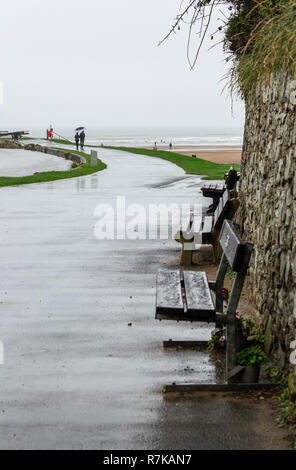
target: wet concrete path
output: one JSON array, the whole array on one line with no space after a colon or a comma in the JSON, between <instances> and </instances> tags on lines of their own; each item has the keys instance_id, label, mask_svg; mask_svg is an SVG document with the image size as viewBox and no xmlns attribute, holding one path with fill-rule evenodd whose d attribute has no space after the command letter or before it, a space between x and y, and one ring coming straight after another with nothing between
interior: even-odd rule
<instances>
[{"instance_id":1,"label":"wet concrete path","mask_svg":"<svg viewBox=\"0 0 296 470\"><path fill-rule=\"evenodd\" d=\"M202 183L198 177L185 176L182 170L166 161L100 149L99 156L109 165L107 170L89 176L53 182L0 189L1 226L0 337L5 347L5 363L0 368L0 448L21 449L69 448L74 449L207 449L276 448L269 435L256 429L258 410L250 405L227 399L164 400L161 393L162 384L174 381L216 381L215 367L206 353L186 352L165 352L161 346L162 339L171 338L208 338L210 329L206 324L197 331L190 326L154 320L155 291L155 275L159 265L178 263L180 248L173 240L123 240L99 241L94 238L95 208L98 203L113 203L117 195L126 196L128 203L201 202L198 190Z\"/></svg>"}]
</instances>

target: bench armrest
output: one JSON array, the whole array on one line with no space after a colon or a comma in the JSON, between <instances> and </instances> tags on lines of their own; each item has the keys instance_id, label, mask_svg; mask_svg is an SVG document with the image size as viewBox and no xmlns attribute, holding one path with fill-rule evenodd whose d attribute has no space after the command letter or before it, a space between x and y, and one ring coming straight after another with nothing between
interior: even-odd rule
<instances>
[{"instance_id":1,"label":"bench armrest","mask_svg":"<svg viewBox=\"0 0 296 470\"><path fill-rule=\"evenodd\" d=\"M216 281L208 281L208 284L210 289L215 291L216 289Z\"/></svg>"}]
</instances>

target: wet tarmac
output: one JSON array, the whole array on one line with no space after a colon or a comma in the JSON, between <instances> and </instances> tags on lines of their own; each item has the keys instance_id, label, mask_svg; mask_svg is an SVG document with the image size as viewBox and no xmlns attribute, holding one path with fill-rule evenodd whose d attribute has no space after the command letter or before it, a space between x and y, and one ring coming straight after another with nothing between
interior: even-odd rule
<instances>
[{"instance_id":1,"label":"wet tarmac","mask_svg":"<svg viewBox=\"0 0 296 470\"><path fill-rule=\"evenodd\" d=\"M58 171L65 171L70 169L72 162L60 158L52 155L48 155L40 152L18 149L0 149L0 176L10 176L8 177L26 176L31 175L37 172Z\"/></svg>"},{"instance_id":2,"label":"wet tarmac","mask_svg":"<svg viewBox=\"0 0 296 470\"><path fill-rule=\"evenodd\" d=\"M127 203L161 203L202 202L200 189L202 182L198 176L185 176L181 169L163 160L107 150L99 150L99 157L108 164L108 169L93 175L47 183L0 188L1 222L0 338L4 345L4 364L0 366L0 449L217 449L276 448L268 433L256 428L258 409L247 402L240 402L226 398L164 399L161 393L162 384L175 381L208 382L219 380L215 365L206 352L163 351L161 344L163 339L208 338L212 326L154 321L156 270L161 265L177 265L181 249L174 240L97 240L94 235L95 218L94 209L98 203L113 203L117 195L126 196Z\"/></svg>"}]
</instances>

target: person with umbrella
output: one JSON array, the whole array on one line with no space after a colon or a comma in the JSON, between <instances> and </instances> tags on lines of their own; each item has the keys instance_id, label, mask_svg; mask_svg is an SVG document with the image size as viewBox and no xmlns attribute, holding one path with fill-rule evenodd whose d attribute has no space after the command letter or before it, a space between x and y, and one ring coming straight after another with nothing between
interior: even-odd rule
<instances>
[{"instance_id":1,"label":"person with umbrella","mask_svg":"<svg viewBox=\"0 0 296 470\"><path fill-rule=\"evenodd\" d=\"M85 133L83 129L82 132L80 134L80 143L82 150L84 146L85 137Z\"/></svg>"},{"instance_id":2,"label":"person with umbrella","mask_svg":"<svg viewBox=\"0 0 296 470\"><path fill-rule=\"evenodd\" d=\"M80 127L78 127L75 129L76 135L77 133L80 139L80 145L82 149L83 149L85 137L85 131L84 133L85 128L82 126ZM76 138L75 139L76 141Z\"/></svg>"},{"instance_id":3,"label":"person with umbrella","mask_svg":"<svg viewBox=\"0 0 296 470\"><path fill-rule=\"evenodd\" d=\"M76 145L76 149L78 152L79 145L79 141L80 137L78 132L76 132L75 137L74 136Z\"/></svg>"}]
</instances>

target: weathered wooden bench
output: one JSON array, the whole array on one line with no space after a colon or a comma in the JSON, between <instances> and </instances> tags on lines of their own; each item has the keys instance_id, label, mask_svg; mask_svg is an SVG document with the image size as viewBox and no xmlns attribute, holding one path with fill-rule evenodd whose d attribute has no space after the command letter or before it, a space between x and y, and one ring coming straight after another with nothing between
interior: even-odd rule
<instances>
[{"instance_id":1,"label":"weathered wooden bench","mask_svg":"<svg viewBox=\"0 0 296 470\"><path fill-rule=\"evenodd\" d=\"M201 189L204 197L209 197L213 199L213 203L208 207L207 213L210 213L214 212L219 203L220 199L226 190L230 190L234 189L237 182L239 178L237 171L231 167L229 171L225 176L225 184L220 183L216 184L208 184L204 185Z\"/></svg>"},{"instance_id":2,"label":"weathered wooden bench","mask_svg":"<svg viewBox=\"0 0 296 470\"><path fill-rule=\"evenodd\" d=\"M181 266L190 266L192 262L192 254L195 249L199 249L201 245L194 243L197 237L203 245L213 245L213 251L214 261L218 262L222 254L219 242L219 234L222 226L225 219L232 219L234 216L239 206L238 193L234 190L230 191L225 191L213 215L208 215L202 218L199 214L192 213L190 219L187 229L183 232L181 229L174 239L182 244L181 263L180 261ZM194 236L197 234L201 235L198 237Z\"/></svg>"},{"instance_id":3,"label":"weathered wooden bench","mask_svg":"<svg viewBox=\"0 0 296 470\"><path fill-rule=\"evenodd\" d=\"M12 138L12 139L16 140L20 139L22 135L28 135L29 133L29 131L14 131L10 132L4 131L0 131L0 137L11 136Z\"/></svg>"},{"instance_id":4,"label":"weathered wooden bench","mask_svg":"<svg viewBox=\"0 0 296 470\"><path fill-rule=\"evenodd\" d=\"M235 315L246 275L253 246L243 241L230 220L225 220L220 235L219 240L223 253L217 273L215 281L208 281L207 277L205 272L188 270L182 270L178 268L160 268L157 277L156 306L155 318L161 320L168 320L198 322L215 322L217 328L226 325L226 337L227 369L228 374L235 366ZM228 265L236 272L226 310L223 309L223 297L222 290Z\"/></svg>"}]
</instances>

